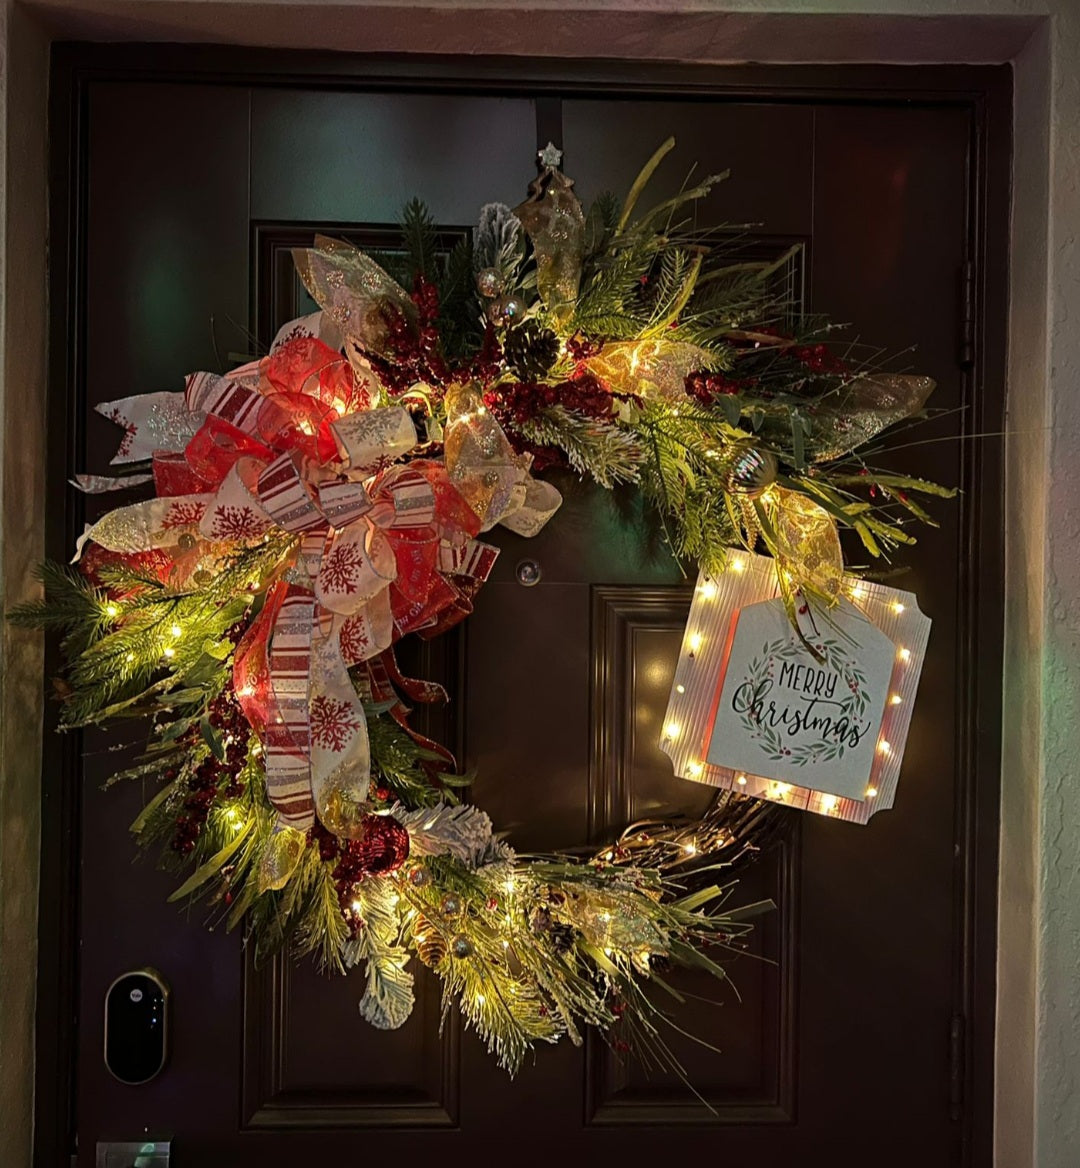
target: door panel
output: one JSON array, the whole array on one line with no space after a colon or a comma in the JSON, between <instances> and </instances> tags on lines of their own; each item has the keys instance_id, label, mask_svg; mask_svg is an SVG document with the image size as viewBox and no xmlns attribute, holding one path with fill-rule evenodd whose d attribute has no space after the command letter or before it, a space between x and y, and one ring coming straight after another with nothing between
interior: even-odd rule
<instances>
[{"instance_id":1,"label":"door panel","mask_svg":"<svg viewBox=\"0 0 1080 1168\"><path fill-rule=\"evenodd\" d=\"M398 1033L376 1033L357 1016L358 986L279 959L258 970L235 937L204 930L204 909L178 914L163 903L175 880L145 864L133 869L125 830L148 793L132 787L98 789L123 756L120 740L90 733L83 740L77 1104L80 1164L93 1164L95 1141L170 1133L177 1164L212 1168L275 1167L408 1149L410 1155L470 1154L498 1140L569 1165L708 1150L773 1168L795 1164L956 1165L962 1128L951 1119L948 1042L961 958L954 806L973 782L967 748L974 715L963 696L976 660L964 582L978 565L962 506L939 506L943 526L902 559L935 627L896 807L864 828L795 814L781 842L734 872L733 902L773 898L778 910L761 920L724 993L686 977L678 984L723 1004L690 1001L673 1018L711 1046L671 1039L706 1107L677 1080L616 1059L598 1040L541 1050L512 1084L452 1014L440 1034L438 985L420 968L416 1014ZM936 405L953 411L921 427L913 440L960 433L975 385L957 366L957 273L969 254L973 117L971 104L705 98L545 96L314 90L292 87L97 81L89 85L85 223L85 405L136 392L178 388L187 370L218 367L272 331L299 302L283 249L324 222L389 237L402 201L418 193L448 230L473 222L481 202L524 198L533 141L561 125L566 167L582 196L626 188L644 157L672 131L680 143L657 182L656 197L672 192L696 160L701 171L734 170L698 218L701 227L749 224L738 245L777 254L792 239L806 242L806 260L785 276L793 289L893 352L918 340L910 365L939 378ZM639 816L704 810L709 789L676 779L656 743L690 595L656 528L632 492L604 492L559 473L564 509L534 541L498 532L503 556L460 633L411 650L410 669L448 681L451 707L417 711L420 727L452 745L478 776L472 794L522 851L601 843ZM165 1074L137 1090L110 1080L101 1063L101 995L118 972L148 963L160 969L173 987L173 1052ZM963 446L949 441L904 450L904 466L947 482L969 481ZM116 436L110 424L88 411L76 424L75 469L104 473ZM515 568L526 558L542 568L537 587L519 585Z\"/></svg>"}]
</instances>

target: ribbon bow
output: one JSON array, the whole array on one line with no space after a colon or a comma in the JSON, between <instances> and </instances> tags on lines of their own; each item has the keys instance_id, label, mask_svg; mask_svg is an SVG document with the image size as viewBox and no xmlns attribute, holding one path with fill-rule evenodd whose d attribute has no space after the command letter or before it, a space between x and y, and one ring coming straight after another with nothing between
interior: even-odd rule
<instances>
[{"instance_id":1,"label":"ribbon bow","mask_svg":"<svg viewBox=\"0 0 1080 1168\"><path fill-rule=\"evenodd\" d=\"M287 571L268 591L263 608L238 645L234 658L234 688L245 715L264 743L268 793L282 825L306 831L317 819L337 836L354 837L362 832L371 772L365 712L348 667L373 661L408 631L433 636L468 615L473 595L491 571L499 550L475 537L499 522L526 536L537 533L562 501L554 487L534 481L473 387L458 387L448 395L445 462L427 458L395 464L417 446L417 431L406 409L395 405L371 408L381 395L379 383L318 338L327 326L318 313L284 328L268 357L221 376L201 372L188 377L184 394L156 394L107 403L98 409L126 428L116 463L151 457L158 498L109 512L82 537L115 552L140 553L156 547L178 552L197 543L255 543L276 532L294 536L295 550Z\"/></svg>"}]
</instances>

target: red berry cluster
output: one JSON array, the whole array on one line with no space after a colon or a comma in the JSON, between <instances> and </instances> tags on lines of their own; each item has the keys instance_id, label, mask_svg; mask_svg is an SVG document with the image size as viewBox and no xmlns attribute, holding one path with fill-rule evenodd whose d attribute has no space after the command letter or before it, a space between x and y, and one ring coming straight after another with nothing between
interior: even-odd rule
<instances>
[{"instance_id":1,"label":"red berry cluster","mask_svg":"<svg viewBox=\"0 0 1080 1168\"><path fill-rule=\"evenodd\" d=\"M587 337L583 334L577 333L567 341L567 352L574 362L580 363L599 353L602 347L602 341L595 340Z\"/></svg>"},{"instance_id":2,"label":"red berry cluster","mask_svg":"<svg viewBox=\"0 0 1080 1168\"><path fill-rule=\"evenodd\" d=\"M243 794L244 787L237 777L246 759L249 727L231 689L225 689L211 705L207 720L221 734L224 747L224 759L220 760L212 753L203 760L187 781L187 794L175 822L175 830L171 845L172 850L182 855L188 855L193 851L215 800L220 797L236 798ZM175 779L176 771L167 771L165 778Z\"/></svg>"},{"instance_id":3,"label":"red berry cluster","mask_svg":"<svg viewBox=\"0 0 1080 1168\"><path fill-rule=\"evenodd\" d=\"M418 319L416 328L397 307L386 305L382 310L387 332L387 345L391 359L368 356L379 377L392 393L403 393L419 380L435 387L444 384L448 377L448 370L441 352L439 333L435 323L439 308L437 287L418 274L411 299L418 309Z\"/></svg>"},{"instance_id":4,"label":"red berry cluster","mask_svg":"<svg viewBox=\"0 0 1080 1168\"><path fill-rule=\"evenodd\" d=\"M519 426L535 418L543 409L559 404L566 409L590 417L610 417L614 411L612 395L597 378L588 373L579 377L553 385L539 382L519 382L505 383L487 391L484 396L485 405L494 412L501 422Z\"/></svg>"},{"instance_id":5,"label":"red berry cluster","mask_svg":"<svg viewBox=\"0 0 1080 1168\"><path fill-rule=\"evenodd\" d=\"M821 343L808 346L796 346L787 351L810 371L831 374L842 373L848 371L848 366L846 362L831 352L826 344Z\"/></svg>"},{"instance_id":6,"label":"red berry cluster","mask_svg":"<svg viewBox=\"0 0 1080 1168\"><path fill-rule=\"evenodd\" d=\"M503 368L503 352L493 325L488 322L479 350L460 372L464 374L465 379L474 379L479 381L485 388L499 377Z\"/></svg>"},{"instance_id":7,"label":"red berry cluster","mask_svg":"<svg viewBox=\"0 0 1080 1168\"><path fill-rule=\"evenodd\" d=\"M721 372L695 371L686 375L685 388L687 394L703 404L708 405L715 401L717 397L739 394L757 385L757 378L732 378Z\"/></svg>"},{"instance_id":8,"label":"red berry cluster","mask_svg":"<svg viewBox=\"0 0 1080 1168\"><path fill-rule=\"evenodd\" d=\"M439 313L439 295L437 287L420 272L415 277L411 300L416 305L421 328L433 325Z\"/></svg>"}]
</instances>

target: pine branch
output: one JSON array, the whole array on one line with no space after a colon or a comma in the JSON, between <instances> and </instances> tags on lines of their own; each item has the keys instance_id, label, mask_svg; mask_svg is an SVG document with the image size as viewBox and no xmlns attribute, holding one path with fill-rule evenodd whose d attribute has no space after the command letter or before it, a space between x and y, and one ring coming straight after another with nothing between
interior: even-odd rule
<instances>
[{"instance_id":1,"label":"pine branch","mask_svg":"<svg viewBox=\"0 0 1080 1168\"><path fill-rule=\"evenodd\" d=\"M520 425L520 431L529 441L540 445L555 446L564 451L572 467L580 474L588 474L603 487L610 488L619 483L637 481L644 456L638 441L632 433L615 423L585 416L556 405L543 410L533 419Z\"/></svg>"}]
</instances>

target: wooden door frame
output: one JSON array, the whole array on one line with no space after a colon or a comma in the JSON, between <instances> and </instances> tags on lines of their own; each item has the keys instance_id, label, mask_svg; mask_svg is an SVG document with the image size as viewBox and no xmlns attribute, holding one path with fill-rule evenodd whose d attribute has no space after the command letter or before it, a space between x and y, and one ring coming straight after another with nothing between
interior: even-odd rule
<instances>
[{"instance_id":1,"label":"wooden door frame","mask_svg":"<svg viewBox=\"0 0 1080 1168\"><path fill-rule=\"evenodd\" d=\"M350 55L205 46L59 43L53 49L50 103L50 309L46 542L48 555L65 559L81 521L79 502L66 486L84 426L83 333L88 92L95 81L154 81L178 83L525 96L536 98L537 145L558 136L560 99L566 95L886 104L900 102L963 108L970 113L971 147L967 189L967 246L973 266L971 364L962 375L971 433L1002 429L1006 370L1012 77L1009 66L714 66L648 62ZM965 1022L954 1028L953 1093L962 1130L963 1165L989 1164L992 1160L1001 696L1004 613L1004 455L998 443L964 443L960 521L970 546L978 549L979 567L964 578L960 606L964 645L981 648L977 672L963 656L959 751L962 762L955 817L956 848L954 1014ZM56 716L47 712L43 772L42 848L40 896L35 1137L35 1166L49 1168L68 1163L75 1120L75 1054L77 1031L78 738L51 734ZM58 664L54 644L47 650L46 675Z\"/></svg>"}]
</instances>

